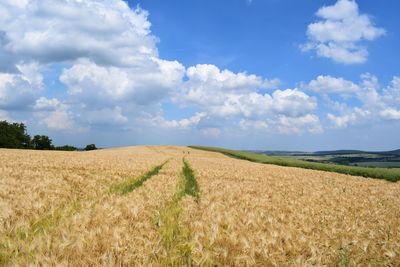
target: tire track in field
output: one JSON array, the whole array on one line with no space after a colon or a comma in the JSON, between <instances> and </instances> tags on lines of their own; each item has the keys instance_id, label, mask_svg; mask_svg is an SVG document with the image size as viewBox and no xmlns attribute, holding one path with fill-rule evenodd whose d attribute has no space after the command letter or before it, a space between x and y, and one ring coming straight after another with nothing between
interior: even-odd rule
<instances>
[{"instance_id":1,"label":"tire track in field","mask_svg":"<svg viewBox=\"0 0 400 267\"><path fill-rule=\"evenodd\" d=\"M70 204L64 205L58 208L54 211L43 217L35 220L31 222L29 228L17 229L14 230L7 235L6 240L2 240L0 243L0 266L7 264L11 259L26 256L32 256L34 249L24 252L23 247L25 247L33 241L37 235L45 233L57 227L63 218L67 218L79 212L83 209L91 206L105 198L112 193L122 195L128 194L129 193L141 186L148 180L159 173L160 170L167 164L169 159L161 164L156 166L145 173L137 177L129 179L119 184L111 186L110 189L102 193L99 197L88 199L84 202L77 200L71 201Z\"/></svg>"},{"instance_id":2,"label":"tire track in field","mask_svg":"<svg viewBox=\"0 0 400 267\"><path fill-rule=\"evenodd\" d=\"M180 215L183 209L179 202L186 196L192 196L197 203L200 198L200 190L192 168L187 160L183 157L183 165L181 173L181 179L170 202L158 212L156 220L156 225L161 236L164 249L162 255L155 255L156 261L165 266L178 266L182 265L191 266L192 264L191 254L192 246L192 235L190 229L183 227L180 223Z\"/></svg>"},{"instance_id":3,"label":"tire track in field","mask_svg":"<svg viewBox=\"0 0 400 267\"><path fill-rule=\"evenodd\" d=\"M163 163L153 168L153 169L138 177L133 178L126 181L122 183L116 185L111 188L111 192L114 193L123 195L128 193L143 185L143 183L152 177L158 174L165 164L167 164L169 160L168 160Z\"/></svg>"}]
</instances>

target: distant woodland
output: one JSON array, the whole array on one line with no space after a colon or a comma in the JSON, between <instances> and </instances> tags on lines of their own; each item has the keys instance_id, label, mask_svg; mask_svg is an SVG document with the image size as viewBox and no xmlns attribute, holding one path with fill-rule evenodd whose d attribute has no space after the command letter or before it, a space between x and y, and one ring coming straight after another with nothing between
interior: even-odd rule
<instances>
[{"instance_id":1,"label":"distant woodland","mask_svg":"<svg viewBox=\"0 0 400 267\"><path fill-rule=\"evenodd\" d=\"M0 121L0 148L26 149L45 150L54 150L71 151L75 151L80 150L73 146L68 145L60 146L53 146L51 138L45 135L36 135L32 137L27 133L27 129L24 123L13 123L5 121ZM97 149L94 143L86 146L83 150L93 150Z\"/></svg>"}]
</instances>

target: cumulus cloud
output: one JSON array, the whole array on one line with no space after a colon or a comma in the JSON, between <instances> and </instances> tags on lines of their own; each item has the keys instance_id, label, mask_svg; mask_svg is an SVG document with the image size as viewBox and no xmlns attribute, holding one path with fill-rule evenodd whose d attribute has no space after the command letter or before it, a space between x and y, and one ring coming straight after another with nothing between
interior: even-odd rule
<instances>
[{"instance_id":1,"label":"cumulus cloud","mask_svg":"<svg viewBox=\"0 0 400 267\"><path fill-rule=\"evenodd\" d=\"M202 118L206 117L206 113L202 112L197 112L194 116L180 120L168 120L163 117L159 115L157 116L153 116L149 113L147 118L142 118L141 121L143 123L150 126L160 128L173 128L182 130L186 130L189 129L194 126L198 125Z\"/></svg>"},{"instance_id":2,"label":"cumulus cloud","mask_svg":"<svg viewBox=\"0 0 400 267\"><path fill-rule=\"evenodd\" d=\"M280 80L266 78L244 72L235 73L229 70L222 70L214 65L202 64L185 68L180 62L164 60L159 57L156 45L158 39L151 34L148 13L139 7L131 9L126 2L119 0L90 0L86 1L76 0L22 0L18 1L4 0L0 4L0 109L7 110L29 107L40 123L52 129L65 130L77 129L84 130L89 126L94 127L108 125L134 128L134 124L144 124L156 127L185 130L196 129L205 135L214 136L221 134L220 123L230 127L240 127L269 128L270 130L300 132L304 130L316 133L321 131L319 119L314 113L317 108L317 99L298 89L277 90ZM66 66L59 79L67 88L67 93L61 98L51 98L41 97L39 93L44 91L42 68L52 68L52 64L62 63ZM162 116L161 101L172 101L178 105L197 108L198 112L183 120L167 120Z\"/></svg>"},{"instance_id":3,"label":"cumulus cloud","mask_svg":"<svg viewBox=\"0 0 400 267\"><path fill-rule=\"evenodd\" d=\"M400 120L400 110L399 110L392 108L386 108L379 113L382 118L390 120Z\"/></svg>"},{"instance_id":4,"label":"cumulus cloud","mask_svg":"<svg viewBox=\"0 0 400 267\"><path fill-rule=\"evenodd\" d=\"M297 89L287 89L282 91L280 90L275 91L272 95L272 100L273 110L280 114L288 116L295 117L303 116L311 112L317 108L317 100L313 97L308 96L307 94Z\"/></svg>"},{"instance_id":5,"label":"cumulus cloud","mask_svg":"<svg viewBox=\"0 0 400 267\"><path fill-rule=\"evenodd\" d=\"M336 116L328 112L327 117L330 121L331 120L335 128L345 128L350 124L356 121L357 118L355 113L348 114L340 116Z\"/></svg>"},{"instance_id":6,"label":"cumulus cloud","mask_svg":"<svg viewBox=\"0 0 400 267\"><path fill-rule=\"evenodd\" d=\"M113 108L104 108L96 110L91 110L87 111L83 114L86 124L93 125L102 125L107 124L105 125L116 124L114 125L123 124L127 122L128 122L128 118L122 114L122 108L118 106L117 106Z\"/></svg>"},{"instance_id":7,"label":"cumulus cloud","mask_svg":"<svg viewBox=\"0 0 400 267\"><path fill-rule=\"evenodd\" d=\"M26 65L17 65L16 68L20 72L16 74L4 73L0 73L0 108L10 110L22 110L27 109L34 104L36 94L43 90L43 77L38 71L39 66L36 64L28 64Z\"/></svg>"},{"instance_id":8,"label":"cumulus cloud","mask_svg":"<svg viewBox=\"0 0 400 267\"><path fill-rule=\"evenodd\" d=\"M88 58L97 64L103 65L136 66L145 65L148 56L157 56L157 50L155 46L156 38L150 34L150 23L147 18L148 13L140 8L131 9L126 2L118 0L100 1L63 0L59 1L45 0L31 0L23 1L5 0L0 3L0 31L3 37L3 54L6 53L10 56L15 56L22 60L31 60L43 63L66 62L72 62L81 58Z\"/></svg>"},{"instance_id":9,"label":"cumulus cloud","mask_svg":"<svg viewBox=\"0 0 400 267\"><path fill-rule=\"evenodd\" d=\"M359 91L359 86L350 81L348 81L342 78L338 78L332 77L328 75L326 76L320 75L314 80L310 81L306 88L321 94L344 93L350 93Z\"/></svg>"},{"instance_id":10,"label":"cumulus cloud","mask_svg":"<svg viewBox=\"0 0 400 267\"><path fill-rule=\"evenodd\" d=\"M377 77L368 73L361 75L362 81L356 85L358 89L353 93L355 98L357 98L360 104L356 105L353 104L350 106L345 103L335 102L331 103L331 107L339 113L336 115L331 113L327 113L327 117L331 122L334 128L346 128L353 125L370 125L379 123L384 120L400 121L400 89L399 84L400 80L398 77L394 76L389 86L385 88L381 88ZM350 81L343 81L346 83L350 83Z\"/></svg>"},{"instance_id":11,"label":"cumulus cloud","mask_svg":"<svg viewBox=\"0 0 400 267\"><path fill-rule=\"evenodd\" d=\"M228 116L240 115L246 117L254 117L266 116L275 113L282 113L293 116L298 116L316 108L316 100L297 89L276 90L271 94L266 93L264 94L257 92L263 88L275 88L279 82L278 80L271 80L263 79L255 75L249 75L245 73L236 73L226 70L222 71L214 65L199 65L188 68L187 73L187 80L182 84L181 89L174 97L174 101L183 103L186 105L194 105L206 110L210 114L223 117Z\"/></svg>"},{"instance_id":12,"label":"cumulus cloud","mask_svg":"<svg viewBox=\"0 0 400 267\"><path fill-rule=\"evenodd\" d=\"M248 93L257 91L257 89L274 88L279 84L279 80L275 79L271 80L263 79L261 77L254 75L249 75L245 73L234 73L228 70L221 70L215 65L200 64L188 68L186 72L187 80L183 85L178 93L175 97L175 101L183 101L202 106L206 106L223 102L228 94L233 94Z\"/></svg>"},{"instance_id":13,"label":"cumulus cloud","mask_svg":"<svg viewBox=\"0 0 400 267\"><path fill-rule=\"evenodd\" d=\"M268 94L261 94L253 92L246 94L226 94L224 99L223 97L219 103L215 102L208 106L203 105L204 109L208 110L210 114L221 117L232 116L239 116L251 119L256 119L273 117L277 114L282 114L295 117L303 115L312 111L317 107L316 100L315 98L309 96L303 92L301 92L296 89L287 89L285 90L277 90L272 93L272 95Z\"/></svg>"},{"instance_id":14,"label":"cumulus cloud","mask_svg":"<svg viewBox=\"0 0 400 267\"><path fill-rule=\"evenodd\" d=\"M68 131L76 131L81 132L87 130L86 128L78 125L75 120L76 115L70 110L70 106L66 104L55 98L50 99L45 97L41 97L37 99L33 107L34 115L38 119L39 123L45 126L50 129Z\"/></svg>"},{"instance_id":15,"label":"cumulus cloud","mask_svg":"<svg viewBox=\"0 0 400 267\"><path fill-rule=\"evenodd\" d=\"M210 65L202 64L188 68L186 72L186 79L173 97L173 100L180 105L196 107L204 111L208 116L201 121L216 121L221 124L228 125L232 127L266 129L268 124L275 126L270 129L277 130L276 126L280 115L283 115L292 118L302 117L314 111L317 107L317 100L298 89L274 90L270 93L261 93L261 89L272 89L277 87L279 80L275 79L268 80L255 75L250 75L246 73L234 73L228 70L220 70L216 65Z\"/></svg>"},{"instance_id":16,"label":"cumulus cloud","mask_svg":"<svg viewBox=\"0 0 400 267\"><path fill-rule=\"evenodd\" d=\"M310 41L300 47L305 51L311 50L315 50L318 56L332 59L337 62L347 64L362 63L367 60L368 52L366 48L359 43L366 41L371 41L385 34L385 30L374 26L369 16L364 14L360 14L358 10L358 6L356 2L352 0L338 0L333 6L325 6L319 9L315 14L323 20L308 25L307 34Z\"/></svg>"},{"instance_id":17,"label":"cumulus cloud","mask_svg":"<svg viewBox=\"0 0 400 267\"><path fill-rule=\"evenodd\" d=\"M45 97L39 97L41 98L37 99L33 108L37 111L52 111L58 108L62 107L63 104L57 99L55 98L49 99Z\"/></svg>"},{"instance_id":18,"label":"cumulus cloud","mask_svg":"<svg viewBox=\"0 0 400 267\"><path fill-rule=\"evenodd\" d=\"M383 90L383 100L389 104L390 105L400 105L400 77L394 76L391 82L390 86L389 86Z\"/></svg>"},{"instance_id":19,"label":"cumulus cloud","mask_svg":"<svg viewBox=\"0 0 400 267\"><path fill-rule=\"evenodd\" d=\"M247 120L243 119L239 121L239 125L242 130L247 130L251 129L260 130L265 130L270 128L267 122L266 121L258 120L248 121L250 120Z\"/></svg>"},{"instance_id":20,"label":"cumulus cloud","mask_svg":"<svg viewBox=\"0 0 400 267\"><path fill-rule=\"evenodd\" d=\"M72 131L73 130L80 129L80 128L76 126L72 120L71 121L70 114L65 110L60 109L62 110L57 110L50 112L45 115L38 115L43 118L40 121L40 123L45 124L48 128L58 130L68 130Z\"/></svg>"},{"instance_id":21,"label":"cumulus cloud","mask_svg":"<svg viewBox=\"0 0 400 267\"><path fill-rule=\"evenodd\" d=\"M361 90L357 92L357 96L360 101L366 106L371 107L369 108L376 107L381 107L385 105L382 101L382 95L378 92L380 87L378 82L378 78L375 76L368 73L365 74L361 75L362 81L361 85L359 85L363 88Z\"/></svg>"},{"instance_id":22,"label":"cumulus cloud","mask_svg":"<svg viewBox=\"0 0 400 267\"><path fill-rule=\"evenodd\" d=\"M346 128L353 125L362 125L371 124L371 122L375 121L377 117L374 117L374 112L371 110L364 108L355 107L353 108L348 109L344 112L342 112L342 114L337 116L330 113L327 114L327 118L332 122L333 126L333 128Z\"/></svg>"},{"instance_id":23,"label":"cumulus cloud","mask_svg":"<svg viewBox=\"0 0 400 267\"><path fill-rule=\"evenodd\" d=\"M265 120L250 120L242 119L239 123L240 128L243 130L255 130L268 133L275 132L285 134L300 134L306 132L314 134L320 134L324 132L324 129L318 116L314 114L307 114L302 116L296 117L292 117L284 115L278 115L277 117L269 118Z\"/></svg>"},{"instance_id":24,"label":"cumulus cloud","mask_svg":"<svg viewBox=\"0 0 400 267\"><path fill-rule=\"evenodd\" d=\"M248 91L252 90L256 88L275 88L279 84L279 80L275 79L271 80L267 80L255 75L250 75L246 73L234 73L228 70L220 70L217 66L213 65L204 64L200 64L188 68L186 74L190 81L199 82L203 84L211 87L214 89L222 89L225 91Z\"/></svg>"},{"instance_id":25,"label":"cumulus cloud","mask_svg":"<svg viewBox=\"0 0 400 267\"><path fill-rule=\"evenodd\" d=\"M148 13L139 7L131 9L126 2L119 0L104 1L100 0L81 1L77 0L63 0L55 2L48 0L35 0L17 1L5 0L0 3L0 66L0 108L9 109L33 108L37 115L52 111L46 119L42 116L41 122L54 129L62 129L62 123L56 124L56 117L65 122L65 128L72 127L73 118L83 114L79 120L82 124L94 125L108 120L111 124L128 122L127 116L122 115L125 109L132 110L132 105L140 105L147 106L168 96L179 85L186 69L176 61L168 61L160 59L156 48L157 38L150 33L151 25L147 18ZM55 99L38 98L37 93L44 88L41 73L32 71L34 66L43 66L51 69L53 63L64 63L70 66L63 71L60 80L68 87L67 106ZM14 69L8 67L12 64L16 65ZM102 116L94 116L96 112Z\"/></svg>"},{"instance_id":26,"label":"cumulus cloud","mask_svg":"<svg viewBox=\"0 0 400 267\"><path fill-rule=\"evenodd\" d=\"M150 58L146 68L137 69L99 66L88 60L82 60L68 69L65 69L60 77L61 81L69 87L68 91L70 95L89 105L112 105L123 102L133 102L137 104L146 104L158 101L170 94L171 90L180 85L185 70L183 66L176 61L167 61L154 58Z\"/></svg>"},{"instance_id":27,"label":"cumulus cloud","mask_svg":"<svg viewBox=\"0 0 400 267\"><path fill-rule=\"evenodd\" d=\"M290 134L291 133L300 133L302 132L304 128L309 132L311 133L318 134L323 132L323 128L318 117L319 116L317 116L313 114L306 114L306 115L299 117L289 117L284 115L280 115L278 120L277 123L277 128L279 132L284 133Z\"/></svg>"}]
</instances>

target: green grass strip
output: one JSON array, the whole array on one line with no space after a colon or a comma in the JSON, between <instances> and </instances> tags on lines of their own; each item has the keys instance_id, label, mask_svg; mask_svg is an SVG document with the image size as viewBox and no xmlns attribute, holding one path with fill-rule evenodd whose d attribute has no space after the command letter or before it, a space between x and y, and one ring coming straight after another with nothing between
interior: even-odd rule
<instances>
[{"instance_id":1,"label":"green grass strip","mask_svg":"<svg viewBox=\"0 0 400 267\"><path fill-rule=\"evenodd\" d=\"M248 152L244 152L220 148L213 147L197 146L188 146L191 148L214 152L218 152L234 158L246 160L254 162L284 166L293 167L333 172L357 176L361 176L369 178L373 178L382 179L392 182L396 182L400 180L400 169L376 168L371 168L350 166L331 164L310 162L306 161L278 157L252 153Z\"/></svg>"},{"instance_id":2,"label":"green grass strip","mask_svg":"<svg viewBox=\"0 0 400 267\"><path fill-rule=\"evenodd\" d=\"M186 159L183 159L184 167L183 165L182 172L182 176L184 180L184 185L182 189L182 198L184 195L188 195L194 197L197 201L199 198L199 186L196 179L195 178L193 171L189 163Z\"/></svg>"},{"instance_id":3,"label":"green grass strip","mask_svg":"<svg viewBox=\"0 0 400 267\"><path fill-rule=\"evenodd\" d=\"M159 212L156 220L156 224L159 228L160 235L161 235L166 253L165 255L157 255L156 257L163 266L192 266L191 252L192 250L192 235L190 229L182 227L179 222L179 219L183 209L180 204L180 200L187 195L195 198L196 202L198 202L200 196L199 191L199 186L195 178L192 168L186 159L183 159L183 166L181 174L181 179L173 196L171 201L166 204Z\"/></svg>"},{"instance_id":4,"label":"green grass strip","mask_svg":"<svg viewBox=\"0 0 400 267\"><path fill-rule=\"evenodd\" d=\"M151 170L142 175L141 176L130 179L122 183L116 185L111 188L111 192L114 193L123 195L128 193L143 185L143 183L149 179L153 176L158 174L159 172L168 161L168 160L163 163L159 165L158 165Z\"/></svg>"}]
</instances>

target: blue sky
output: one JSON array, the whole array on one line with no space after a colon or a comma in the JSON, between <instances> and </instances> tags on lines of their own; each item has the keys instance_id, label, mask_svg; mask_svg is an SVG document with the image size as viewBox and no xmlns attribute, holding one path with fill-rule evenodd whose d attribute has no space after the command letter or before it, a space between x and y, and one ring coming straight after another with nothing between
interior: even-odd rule
<instances>
[{"instance_id":1,"label":"blue sky","mask_svg":"<svg viewBox=\"0 0 400 267\"><path fill-rule=\"evenodd\" d=\"M159 144L184 145L198 144L244 149L293 150L357 149L372 150L400 149L400 57L398 51L400 44L400 23L397 12L400 7L399 1L333 0L267 0L137 1L107 0L70 1L38 0L5 0L0 3L0 120L23 121L32 135L40 133L49 135L57 145L68 144L78 146L94 143L101 147Z\"/></svg>"}]
</instances>

